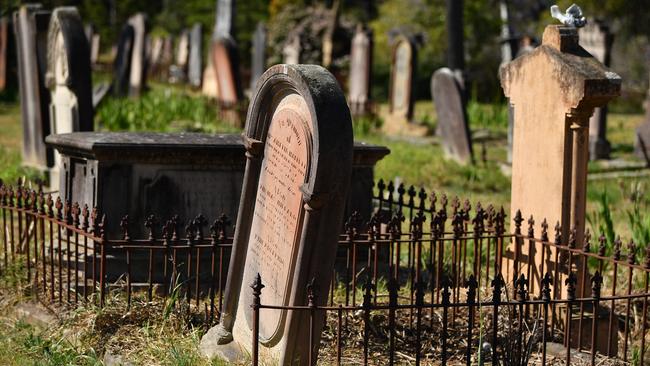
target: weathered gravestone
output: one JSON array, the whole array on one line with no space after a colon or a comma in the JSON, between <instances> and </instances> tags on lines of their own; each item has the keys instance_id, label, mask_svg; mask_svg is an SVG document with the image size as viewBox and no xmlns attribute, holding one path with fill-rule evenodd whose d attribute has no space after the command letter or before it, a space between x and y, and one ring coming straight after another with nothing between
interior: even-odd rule
<instances>
[{"instance_id":1,"label":"weathered gravestone","mask_svg":"<svg viewBox=\"0 0 650 366\"><path fill-rule=\"evenodd\" d=\"M188 77L189 82L191 86L198 88L201 86L202 78L202 28L201 24L197 23L192 26L190 37L190 50L189 54Z\"/></svg>"},{"instance_id":2,"label":"weathered gravestone","mask_svg":"<svg viewBox=\"0 0 650 366\"><path fill-rule=\"evenodd\" d=\"M417 51L414 42L405 36L398 36L395 41L393 49L389 101L391 114L402 119L411 120L413 113L413 81L415 78L415 73L417 62Z\"/></svg>"},{"instance_id":3,"label":"weathered gravestone","mask_svg":"<svg viewBox=\"0 0 650 366\"><path fill-rule=\"evenodd\" d=\"M259 22L256 27L252 43L252 61L250 87L251 91L255 89L257 82L266 69L266 28L263 22Z\"/></svg>"},{"instance_id":4,"label":"weathered gravestone","mask_svg":"<svg viewBox=\"0 0 650 366\"><path fill-rule=\"evenodd\" d=\"M610 55L614 37L607 26L600 22L588 22L585 27L580 29L579 34L581 46L598 60L606 66L610 66ZM595 109L594 113L590 120L589 134L590 146L590 160L604 159L608 159L611 151L611 146L606 137L607 119L607 105Z\"/></svg>"},{"instance_id":5,"label":"weathered gravestone","mask_svg":"<svg viewBox=\"0 0 650 366\"><path fill-rule=\"evenodd\" d=\"M40 5L31 4L21 6L18 11L14 13L14 30L17 48L21 113L23 128L23 163L46 172L53 164L53 151L45 146L45 137L50 134L49 106L50 102L50 95L45 85L45 75L47 68L47 31L51 12L42 10Z\"/></svg>"},{"instance_id":6,"label":"weathered gravestone","mask_svg":"<svg viewBox=\"0 0 650 366\"><path fill-rule=\"evenodd\" d=\"M294 35L288 38L282 50L283 56L283 62L286 64L300 64L301 44L300 37L298 34L294 34Z\"/></svg>"},{"instance_id":7,"label":"weathered gravestone","mask_svg":"<svg viewBox=\"0 0 650 366\"><path fill-rule=\"evenodd\" d=\"M251 102L244 136L248 158L222 314L222 322L206 334L201 341L201 352L210 357L218 356L227 360L244 359L244 350L250 351L253 323L251 306L253 299L250 285L259 274L266 287L261 295L262 305L306 305L307 285L311 279L316 279L314 294L318 304L325 304L336 253L336 244L343 217L344 198L349 184L352 154L352 130L350 113L344 96L335 78L322 67L313 65L275 65L262 76ZM266 311L259 323L260 356L278 365L307 365L310 346L317 352L324 313L317 313L314 339L310 339L308 312Z\"/></svg>"},{"instance_id":8,"label":"weathered gravestone","mask_svg":"<svg viewBox=\"0 0 650 366\"><path fill-rule=\"evenodd\" d=\"M468 124L463 91L461 82L454 73L448 68L441 68L434 73L431 80L431 92L435 106L438 119L438 130L443 148L447 156L462 164L473 163L473 153L471 137Z\"/></svg>"},{"instance_id":9,"label":"weathered gravestone","mask_svg":"<svg viewBox=\"0 0 650 366\"><path fill-rule=\"evenodd\" d=\"M351 111L353 115L364 115L369 113L370 93L370 85L372 73L372 56L373 48L372 35L371 31L365 30L360 23L357 27L355 35L352 40L351 54L350 59L349 90L349 103Z\"/></svg>"},{"instance_id":10,"label":"weathered gravestone","mask_svg":"<svg viewBox=\"0 0 650 366\"><path fill-rule=\"evenodd\" d=\"M175 60L174 64L170 66L169 73L169 81L173 83L180 83L185 81L187 77L187 68L189 57L189 30L183 30L177 39L176 44Z\"/></svg>"},{"instance_id":11,"label":"weathered gravestone","mask_svg":"<svg viewBox=\"0 0 650 366\"><path fill-rule=\"evenodd\" d=\"M243 93L240 80L237 47L235 42L230 36L225 36L216 38L213 44L213 48L212 61L215 68L215 73L218 89L218 95L217 100L220 107L221 118L227 121L234 126L239 126L241 122L238 109L239 104L243 97Z\"/></svg>"},{"instance_id":12,"label":"weathered gravestone","mask_svg":"<svg viewBox=\"0 0 650 366\"><path fill-rule=\"evenodd\" d=\"M146 49L145 38L147 33L146 24L146 15L143 13L137 13L129 19L128 23L133 27L134 34L133 41L133 47L131 55L131 59L129 83L129 96L135 97L139 96L146 87L146 71L147 67L146 58Z\"/></svg>"},{"instance_id":13,"label":"weathered gravestone","mask_svg":"<svg viewBox=\"0 0 650 366\"><path fill-rule=\"evenodd\" d=\"M118 41L117 52L114 60L113 69L113 75L112 90L115 96L119 96L122 97L128 95L131 65L134 37L134 28L129 24L125 24L122 28Z\"/></svg>"},{"instance_id":14,"label":"weathered gravestone","mask_svg":"<svg viewBox=\"0 0 650 366\"><path fill-rule=\"evenodd\" d=\"M85 36L82 22L76 7L59 7L54 10L51 17L48 33L47 64L46 84L51 93L50 116L51 127L50 132L54 134L93 130L93 96L91 76L90 53L88 41ZM55 164L52 170L52 177L51 188L58 187L58 173L61 163L59 154L55 154Z\"/></svg>"},{"instance_id":15,"label":"weathered gravestone","mask_svg":"<svg viewBox=\"0 0 650 366\"><path fill-rule=\"evenodd\" d=\"M533 51L503 66L500 71L501 84L513 107L515 119L512 174L511 217L519 210L527 217L531 214L535 219L535 230L541 231L542 219L553 225L557 222L561 225L561 243L567 243L570 231L575 230L576 243L582 244L585 228L585 218L587 167L589 156L589 120L595 108L603 105L620 93L621 79L579 46L578 30L572 26L552 25L546 28L543 35L543 43ZM539 283L543 274L541 268L531 267L531 283ZM543 266L542 250L534 252L535 263ZM519 268L512 269L517 273L528 273L528 268L521 261ZM527 246L522 246L521 255L524 259L529 255ZM511 254L515 250L511 244ZM511 273L505 278L513 278Z\"/></svg>"},{"instance_id":16,"label":"weathered gravestone","mask_svg":"<svg viewBox=\"0 0 650 366\"><path fill-rule=\"evenodd\" d=\"M150 48L148 54L147 60L148 68L149 75L154 77L159 78L161 73L162 67L162 56L164 43L164 39L161 37L152 37L150 44Z\"/></svg>"}]
</instances>

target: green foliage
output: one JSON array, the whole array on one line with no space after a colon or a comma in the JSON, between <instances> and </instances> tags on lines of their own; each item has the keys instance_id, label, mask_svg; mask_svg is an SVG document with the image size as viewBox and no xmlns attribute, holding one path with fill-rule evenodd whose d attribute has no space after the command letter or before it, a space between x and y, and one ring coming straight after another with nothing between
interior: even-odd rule
<instances>
[{"instance_id":1,"label":"green foliage","mask_svg":"<svg viewBox=\"0 0 650 366\"><path fill-rule=\"evenodd\" d=\"M354 136L365 136L372 133L376 133L380 129L383 124L383 120L379 116L375 115L368 115L354 118L353 123L353 128Z\"/></svg>"},{"instance_id":2,"label":"green foliage","mask_svg":"<svg viewBox=\"0 0 650 366\"><path fill-rule=\"evenodd\" d=\"M205 132L227 132L234 131L233 128L217 121L217 107L213 105L204 97L191 96L169 89L155 89L137 99L109 98L103 102L96 112L96 121L101 129L112 131L152 131L167 132L182 131Z\"/></svg>"},{"instance_id":3,"label":"green foliage","mask_svg":"<svg viewBox=\"0 0 650 366\"><path fill-rule=\"evenodd\" d=\"M479 129L484 129L500 131L505 131L508 127L508 110L507 106L501 103L486 104L477 102L474 98L467 103L467 116L472 130Z\"/></svg>"},{"instance_id":4,"label":"green foliage","mask_svg":"<svg viewBox=\"0 0 650 366\"><path fill-rule=\"evenodd\" d=\"M635 182L632 187L631 200L633 205L631 209L627 210L628 220L632 234L632 238L638 246L637 248L643 251L650 243L650 215L647 215L648 209L648 205L644 198L645 196L642 183L640 182Z\"/></svg>"},{"instance_id":5,"label":"green foliage","mask_svg":"<svg viewBox=\"0 0 650 366\"><path fill-rule=\"evenodd\" d=\"M596 211L587 215L587 220L595 233L598 235L604 235L606 239L606 244L609 252L613 246L616 234L614 228L614 222L612 218L612 213L610 199L607 189L604 189L598 196L598 200L597 202L598 206Z\"/></svg>"}]
</instances>

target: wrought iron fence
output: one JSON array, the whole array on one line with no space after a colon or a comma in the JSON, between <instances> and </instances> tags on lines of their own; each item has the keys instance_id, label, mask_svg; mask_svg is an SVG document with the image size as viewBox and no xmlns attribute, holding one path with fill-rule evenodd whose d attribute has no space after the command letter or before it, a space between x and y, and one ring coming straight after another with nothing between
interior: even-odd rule
<instances>
[{"instance_id":1,"label":"wrought iron fence","mask_svg":"<svg viewBox=\"0 0 650 366\"><path fill-rule=\"evenodd\" d=\"M569 238L562 238L559 225L551 234L546 222L537 236L533 219L528 220L527 233L522 232L523 217L518 214L509 226L504 210L463 201L380 181L376 187L376 212L367 223L355 213L346 221L338 245L334 282L321 285L316 278L310 286L330 286L329 299L316 299L312 288L301 306L279 307L258 303L263 279L255 284L256 302L251 310L257 318L270 311L308 312L312 325L326 317L323 334L313 332L309 358L322 364L473 363L508 364L598 362L605 358L643 364L646 356L648 286L650 267L650 251L643 256L632 241L624 249L621 240L609 244L602 236L595 246L589 234L580 237L573 231ZM149 298L180 296L196 310L204 312L207 326L218 321L232 240L230 220L221 216L208 229L208 221L200 215L186 222L175 216L162 222L151 215L143 224L147 228L148 238L131 238L128 216L121 219L122 238L105 238L106 217L97 210L65 202L37 190L0 186L2 271L13 266L23 267L32 290L55 303L72 306L88 301L103 306L110 291L125 293L128 307L135 291ZM253 363L260 362L254 351ZM252 350L258 346L254 337Z\"/></svg>"}]
</instances>

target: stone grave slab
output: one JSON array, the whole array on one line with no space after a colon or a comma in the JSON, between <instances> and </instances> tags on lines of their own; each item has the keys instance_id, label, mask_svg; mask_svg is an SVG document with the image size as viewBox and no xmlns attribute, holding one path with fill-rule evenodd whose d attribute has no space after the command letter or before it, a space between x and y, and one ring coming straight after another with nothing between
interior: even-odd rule
<instances>
[{"instance_id":1,"label":"stone grave slab","mask_svg":"<svg viewBox=\"0 0 650 366\"><path fill-rule=\"evenodd\" d=\"M364 29L362 25L359 25L353 38L352 43L350 61L350 70L348 83L349 93L348 98L351 111L353 115L364 115L369 113L370 91L372 68L372 54L373 50L372 33Z\"/></svg>"},{"instance_id":2,"label":"stone grave slab","mask_svg":"<svg viewBox=\"0 0 650 366\"><path fill-rule=\"evenodd\" d=\"M391 115L404 119L411 121L413 114L413 83L417 62L417 51L414 42L405 36L398 36L394 44L392 58L389 104Z\"/></svg>"},{"instance_id":3,"label":"stone grave slab","mask_svg":"<svg viewBox=\"0 0 650 366\"><path fill-rule=\"evenodd\" d=\"M438 131L440 135L443 149L448 157L462 164L472 163L474 159L473 155L472 142L468 124L462 87L454 72L447 68L441 68L434 73L431 80L431 92L435 106L438 119Z\"/></svg>"},{"instance_id":4,"label":"stone grave slab","mask_svg":"<svg viewBox=\"0 0 650 366\"><path fill-rule=\"evenodd\" d=\"M306 301L306 286L312 278L317 278L316 299L322 305L326 300L336 253L336 242L343 218L344 198L349 184L352 160L352 130L350 113L343 94L335 78L322 67L313 65L275 65L263 75L254 93L248 116L245 135L248 160L229 271L222 323L208 332L201 342L201 352L210 357L219 356L229 361L246 359L243 350L250 351L252 335L252 294L249 286L259 274L266 287L260 300L266 305L304 305ZM261 319L259 338L261 358L280 365L307 365L307 354L312 344L318 346L324 313L316 316L315 339L310 343L308 313L280 311L267 311Z\"/></svg>"},{"instance_id":5,"label":"stone grave slab","mask_svg":"<svg viewBox=\"0 0 650 366\"><path fill-rule=\"evenodd\" d=\"M18 61L18 76L20 93L21 115L23 130L23 164L45 172L49 171L53 164L53 151L45 146L45 137L50 134L49 106L50 102L50 94L45 84L45 75L47 68L47 31L51 12L43 10L40 5L30 4L21 6L13 15L14 33L15 32Z\"/></svg>"}]
</instances>

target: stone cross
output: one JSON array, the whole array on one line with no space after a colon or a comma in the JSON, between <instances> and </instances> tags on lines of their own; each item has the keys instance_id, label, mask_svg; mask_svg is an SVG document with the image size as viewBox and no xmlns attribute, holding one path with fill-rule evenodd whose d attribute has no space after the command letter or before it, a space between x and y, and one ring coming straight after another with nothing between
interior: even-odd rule
<instances>
[{"instance_id":1,"label":"stone cross","mask_svg":"<svg viewBox=\"0 0 650 366\"><path fill-rule=\"evenodd\" d=\"M53 153L52 149L47 148L44 141L46 136L50 134L50 124L49 115L50 95L45 85L45 79L47 55L47 31L51 12L43 10L40 5L30 4L21 6L13 15L18 61L18 73L23 131L23 163L46 172L53 164Z\"/></svg>"},{"instance_id":2,"label":"stone cross","mask_svg":"<svg viewBox=\"0 0 650 366\"><path fill-rule=\"evenodd\" d=\"M317 304L325 305L334 264L338 233L342 224L345 196L349 186L353 143L351 116L343 93L333 75L319 65L277 65L270 68L259 81L250 105L244 137L248 157L227 282L221 323L209 331L201 341L200 352L209 357L219 357L230 362L243 361L251 348L253 324L251 306L253 300L250 285L259 274L265 287L261 295L261 304L297 306L307 304L307 284L314 278L316 282L315 297ZM260 356L272 364L307 366L310 346L317 352L324 315L321 311L316 314L314 339L310 341L309 312L265 311L259 325Z\"/></svg>"},{"instance_id":3,"label":"stone cross","mask_svg":"<svg viewBox=\"0 0 650 366\"><path fill-rule=\"evenodd\" d=\"M614 36L609 32L609 28L601 22L589 22L587 25L579 30L580 44L584 49L595 57L599 61L609 68L610 65L610 58ZM590 120L589 136L590 144L590 160L604 159L608 159L612 147L606 137L607 121L607 105L596 109Z\"/></svg>"},{"instance_id":4,"label":"stone cross","mask_svg":"<svg viewBox=\"0 0 650 366\"><path fill-rule=\"evenodd\" d=\"M350 108L353 115L364 115L369 113L370 94L370 90L372 71L372 56L373 48L372 33L365 30L360 23L357 27L355 35L352 40L350 62L350 70L348 83L349 85L349 94L348 96Z\"/></svg>"},{"instance_id":5,"label":"stone cross","mask_svg":"<svg viewBox=\"0 0 650 366\"><path fill-rule=\"evenodd\" d=\"M252 43L252 53L250 90L254 90L257 82L266 69L266 28L263 22L259 22L256 27Z\"/></svg>"},{"instance_id":6,"label":"stone cross","mask_svg":"<svg viewBox=\"0 0 650 366\"><path fill-rule=\"evenodd\" d=\"M390 95L389 97L390 111L393 115L410 121L412 119L414 98L413 97L413 80L415 80L415 73L417 65L417 50L413 41L404 36L398 36L394 43L392 59L392 63L390 85Z\"/></svg>"},{"instance_id":7,"label":"stone cross","mask_svg":"<svg viewBox=\"0 0 650 366\"><path fill-rule=\"evenodd\" d=\"M472 163L474 159L472 145L471 136L467 119L464 96L463 84L458 75L448 68L441 68L434 73L431 80L431 91L438 119L438 126L437 131L441 138L441 143L447 157L451 158L462 164Z\"/></svg>"},{"instance_id":8,"label":"stone cross","mask_svg":"<svg viewBox=\"0 0 650 366\"><path fill-rule=\"evenodd\" d=\"M93 130L93 96L91 76L90 53L88 41L85 36L82 22L76 7L58 7L53 11L48 30L47 63L46 83L51 92L50 117L51 127L49 131L53 134L58 134ZM61 159L59 154L55 152L55 165L52 171L52 183L51 188L55 188L56 184L59 180L56 176L61 168Z\"/></svg>"},{"instance_id":9,"label":"stone cross","mask_svg":"<svg viewBox=\"0 0 650 366\"><path fill-rule=\"evenodd\" d=\"M519 210L527 217L534 215L537 233L541 231L541 224L544 218L551 226L558 222L561 226L561 238L565 244L572 229L576 229L576 242L581 244L585 227L587 168L589 157L589 120L594 110L620 94L621 78L580 47L578 31L575 27L560 25L546 26L541 46L501 67L500 72L501 85L513 108L515 118L512 173L511 218ZM542 274L537 267L532 272L534 276L531 281L539 281ZM541 254L538 250L539 259L534 263L542 263Z\"/></svg>"},{"instance_id":10,"label":"stone cross","mask_svg":"<svg viewBox=\"0 0 650 366\"><path fill-rule=\"evenodd\" d=\"M113 70L113 80L112 89L114 95L122 97L127 95L130 75L134 36L134 28L129 24L125 24L122 29L119 36L117 49L117 53L114 59Z\"/></svg>"},{"instance_id":11,"label":"stone cross","mask_svg":"<svg viewBox=\"0 0 650 366\"><path fill-rule=\"evenodd\" d=\"M190 85L196 88L201 87L202 77L202 27L200 23L195 23L192 28L190 35L190 50L189 54L188 77Z\"/></svg>"},{"instance_id":12,"label":"stone cross","mask_svg":"<svg viewBox=\"0 0 650 366\"><path fill-rule=\"evenodd\" d=\"M144 13L137 13L129 19L128 23L133 27L134 33L129 82L129 96L135 97L139 96L146 87L146 71L147 67L146 58L146 51L145 38L147 33L146 16Z\"/></svg>"}]
</instances>

